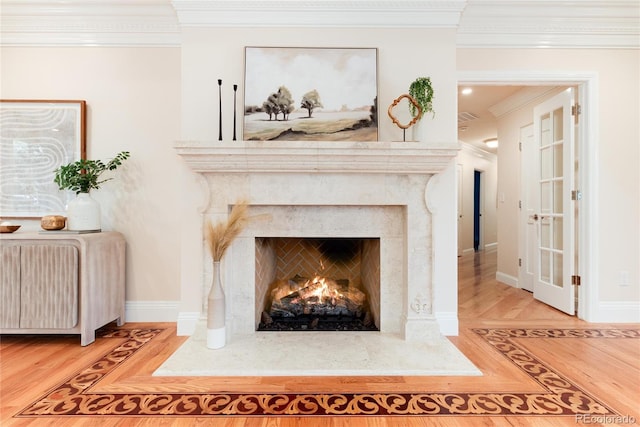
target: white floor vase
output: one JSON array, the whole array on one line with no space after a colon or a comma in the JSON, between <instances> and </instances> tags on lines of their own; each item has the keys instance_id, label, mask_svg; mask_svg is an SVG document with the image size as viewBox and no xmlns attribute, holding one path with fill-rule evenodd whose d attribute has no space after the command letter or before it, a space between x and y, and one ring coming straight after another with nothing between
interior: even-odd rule
<instances>
[{"instance_id":1,"label":"white floor vase","mask_svg":"<svg viewBox=\"0 0 640 427\"><path fill-rule=\"evenodd\" d=\"M212 349L219 349L225 346L226 342L225 307L225 296L221 280L220 261L213 261L213 268L212 285L208 297L207 320L207 348Z\"/></svg>"}]
</instances>

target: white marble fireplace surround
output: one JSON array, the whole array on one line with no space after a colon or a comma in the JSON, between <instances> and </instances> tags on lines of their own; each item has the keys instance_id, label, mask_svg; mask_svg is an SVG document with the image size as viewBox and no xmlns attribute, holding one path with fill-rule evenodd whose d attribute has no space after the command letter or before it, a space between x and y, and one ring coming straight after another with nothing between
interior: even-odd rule
<instances>
[{"instance_id":1,"label":"white marble fireplace surround","mask_svg":"<svg viewBox=\"0 0 640 427\"><path fill-rule=\"evenodd\" d=\"M204 245L200 245L202 264L194 263L191 257L183 258L183 266L201 265L197 293L183 280L183 291L199 295L202 311L188 339L154 374L161 376L197 375L201 376L380 375L481 375L477 368L444 337L434 311L434 282L438 280L455 294L455 279L440 280L455 271L455 252L447 235L455 233L455 227L446 226L444 231L434 227L434 219L450 221L456 207L445 206L436 217L434 212L454 198L451 189L455 181L446 180L447 185L438 185L440 172L452 178L458 143L433 144L410 142L181 142L175 149L201 180L205 195L198 226L194 225L189 236L183 236L183 245L203 241L202 224L209 219L216 221L226 219L231 206L239 199L248 200L250 214L259 216L247 226L225 254L222 267L226 298L227 344L222 349L208 350L205 343L206 329L203 304L211 282L211 260ZM347 332L336 331L308 332L278 332L256 331L261 307L256 303L255 266L256 237L339 237L380 239L380 286L379 331Z\"/></svg>"},{"instance_id":2,"label":"white marble fireplace surround","mask_svg":"<svg viewBox=\"0 0 640 427\"><path fill-rule=\"evenodd\" d=\"M237 336L256 334L257 318L255 296L255 237L372 237L381 239L380 290L380 333L395 334L408 341L428 341L441 334L433 312L433 250L431 206L429 202L432 177L446 168L457 155L458 143L431 144L412 142L220 142L195 142L183 141L176 146L177 152L191 169L204 179L207 199L202 212L204 221L225 219L231 206L239 199L248 200L250 214L269 214L250 223L233 244L223 260L223 279L226 295L227 340L231 341ZM204 247L202 253L204 270L201 295L203 300L210 284L210 258Z\"/></svg>"}]
</instances>

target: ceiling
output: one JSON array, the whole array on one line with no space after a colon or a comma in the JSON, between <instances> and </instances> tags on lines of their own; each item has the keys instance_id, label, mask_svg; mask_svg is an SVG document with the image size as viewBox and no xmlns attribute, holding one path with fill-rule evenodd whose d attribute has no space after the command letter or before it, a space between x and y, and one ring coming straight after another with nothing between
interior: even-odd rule
<instances>
[{"instance_id":1,"label":"ceiling","mask_svg":"<svg viewBox=\"0 0 640 427\"><path fill-rule=\"evenodd\" d=\"M484 142L487 139L497 137L497 119L489 109L493 106L507 99L523 88L516 85L505 86L460 85L458 88L458 139L463 142L468 143L478 148L494 153L496 153L497 149L488 148ZM473 91L467 95L461 92L465 88L469 88Z\"/></svg>"},{"instance_id":2,"label":"ceiling","mask_svg":"<svg viewBox=\"0 0 640 427\"><path fill-rule=\"evenodd\" d=\"M492 85L468 85L460 84L458 88L458 140L488 152L497 153L497 149L487 147L485 140L498 137L497 123L500 117L528 104L547 96L551 93L564 87L552 85ZM466 95L461 92L466 88L471 88L471 93Z\"/></svg>"}]
</instances>

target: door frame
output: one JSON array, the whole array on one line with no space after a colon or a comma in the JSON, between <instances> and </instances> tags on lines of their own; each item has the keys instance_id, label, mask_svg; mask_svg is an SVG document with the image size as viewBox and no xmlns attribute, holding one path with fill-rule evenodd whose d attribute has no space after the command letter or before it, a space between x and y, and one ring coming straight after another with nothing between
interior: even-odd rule
<instances>
[{"instance_id":1,"label":"door frame","mask_svg":"<svg viewBox=\"0 0 640 427\"><path fill-rule=\"evenodd\" d=\"M597 192L598 174L597 162L598 152L598 76L596 72L582 71L546 71L542 72L530 71L473 71L458 71L458 85L485 85L490 86L513 85L546 86L577 86L578 99L581 104L581 118L578 125L576 142L578 146L577 153L580 163L577 179L583 196L580 202L580 218L578 226L578 251L579 255L577 272L581 277L581 285L578 294L578 317L591 322L597 315L599 297L598 268L599 252L598 248L599 238L596 226L598 222L598 196Z\"/></svg>"},{"instance_id":2,"label":"door frame","mask_svg":"<svg viewBox=\"0 0 640 427\"><path fill-rule=\"evenodd\" d=\"M518 287L527 290L533 294L533 279L534 273L526 270L533 265L533 254L528 256L532 243L527 237L535 237L526 233L535 234L535 225L531 222L527 210L528 206L527 193L531 188L531 179L525 179L524 172L527 168L526 165L531 163L527 157L534 148L534 125L532 121L531 123L520 127L519 137L521 146L520 153L520 172L519 179L520 201L519 224L518 229L520 262L518 276ZM526 129L530 130L530 144L525 144L523 136Z\"/></svg>"}]
</instances>

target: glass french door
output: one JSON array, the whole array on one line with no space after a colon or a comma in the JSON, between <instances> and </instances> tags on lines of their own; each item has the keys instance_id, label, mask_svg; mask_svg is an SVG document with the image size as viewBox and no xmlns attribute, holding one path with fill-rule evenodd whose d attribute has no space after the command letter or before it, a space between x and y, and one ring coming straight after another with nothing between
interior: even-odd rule
<instances>
[{"instance_id":1,"label":"glass french door","mask_svg":"<svg viewBox=\"0 0 640 427\"><path fill-rule=\"evenodd\" d=\"M568 89L539 105L534 108L534 138L536 145L535 151L537 168L534 219L537 223L537 239L535 243L534 260L535 269L533 289L535 298L571 315L575 315L575 287L572 283L575 263L575 222L574 203L571 199L571 192L574 187L574 127L571 112L574 97L572 89Z\"/></svg>"}]
</instances>

